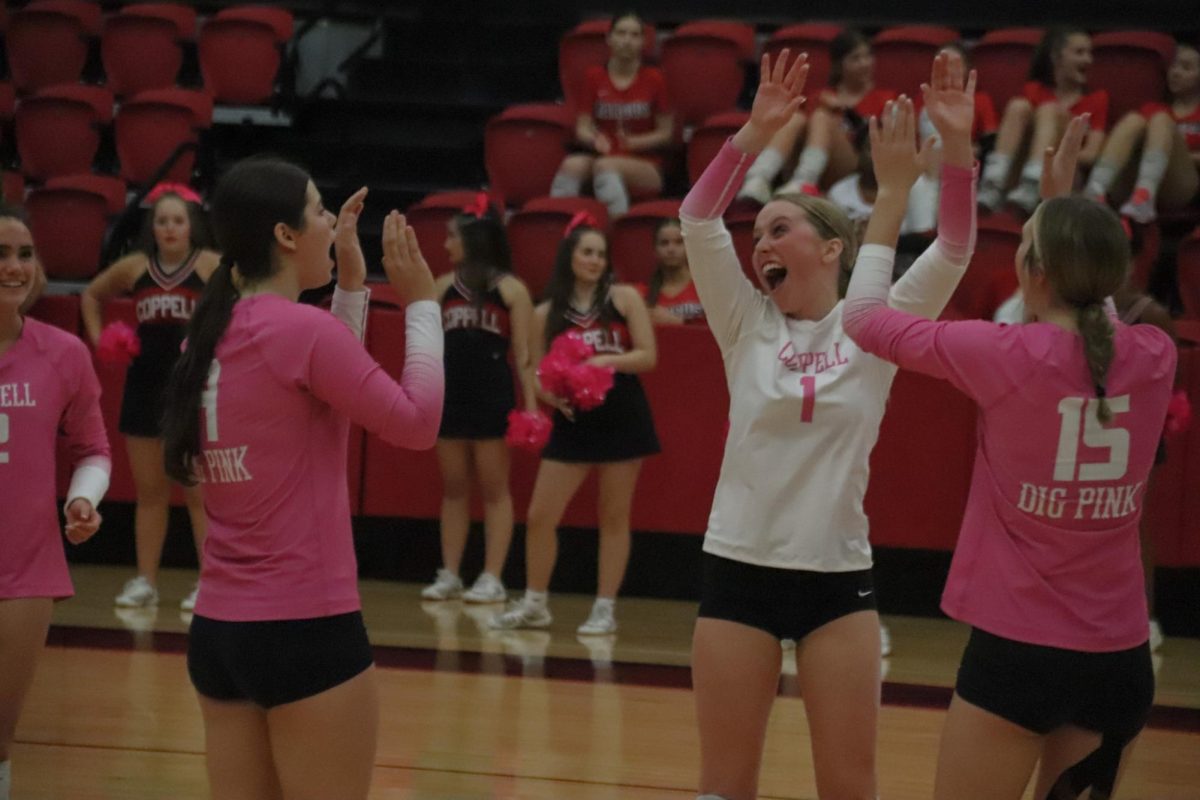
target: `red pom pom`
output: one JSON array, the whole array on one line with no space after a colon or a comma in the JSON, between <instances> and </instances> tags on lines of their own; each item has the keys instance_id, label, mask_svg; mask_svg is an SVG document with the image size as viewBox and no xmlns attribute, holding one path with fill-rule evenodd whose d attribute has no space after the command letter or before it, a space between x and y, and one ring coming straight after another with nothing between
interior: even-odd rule
<instances>
[{"instance_id":1,"label":"red pom pom","mask_svg":"<svg viewBox=\"0 0 1200 800\"><path fill-rule=\"evenodd\" d=\"M135 330L126 323L118 321L109 324L102 331L96 349L97 358L103 363L122 365L128 365L141 351L140 341Z\"/></svg>"},{"instance_id":2,"label":"red pom pom","mask_svg":"<svg viewBox=\"0 0 1200 800\"><path fill-rule=\"evenodd\" d=\"M575 408L585 411L593 409L601 405L614 382L614 368L597 366L583 363L574 366L567 373L568 394L567 398Z\"/></svg>"},{"instance_id":3,"label":"red pom pom","mask_svg":"<svg viewBox=\"0 0 1200 800\"><path fill-rule=\"evenodd\" d=\"M1182 390L1178 390L1172 396L1168 405L1165 426L1166 431L1173 434L1182 432L1188 429L1191 419L1191 407L1187 394Z\"/></svg>"},{"instance_id":4,"label":"red pom pom","mask_svg":"<svg viewBox=\"0 0 1200 800\"><path fill-rule=\"evenodd\" d=\"M530 412L513 410L508 414L508 426L505 439L507 444L511 447L534 453L539 453L549 440L553 422L541 411Z\"/></svg>"}]
</instances>

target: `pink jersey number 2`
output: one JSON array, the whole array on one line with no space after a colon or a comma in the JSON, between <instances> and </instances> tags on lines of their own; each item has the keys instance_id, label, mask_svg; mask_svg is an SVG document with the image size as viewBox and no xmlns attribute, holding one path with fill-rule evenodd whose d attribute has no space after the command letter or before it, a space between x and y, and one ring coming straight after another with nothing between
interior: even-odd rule
<instances>
[{"instance_id":1,"label":"pink jersey number 2","mask_svg":"<svg viewBox=\"0 0 1200 800\"><path fill-rule=\"evenodd\" d=\"M805 375L800 378L802 394L801 421L805 423L811 423L813 419L815 403L816 387L816 379L815 375Z\"/></svg>"}]
</instances>

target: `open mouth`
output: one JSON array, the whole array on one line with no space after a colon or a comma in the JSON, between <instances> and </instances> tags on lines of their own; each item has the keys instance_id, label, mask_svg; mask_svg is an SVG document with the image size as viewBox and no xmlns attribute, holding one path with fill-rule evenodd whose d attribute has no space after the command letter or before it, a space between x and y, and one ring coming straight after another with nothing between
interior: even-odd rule
<instances>
[{"instance_id":1,"label":"open mouth","mask_svg":"<svg viewBox=\"0 0 1200 800\"><path fill-rule=\"evenodd\" d=\"M769 290L773 292L787 277L787 269L781 265L775 263L771 263L763 266L763 276Z\"/></svg>"},{"instance_id":2,"label":"open mouth","mask_svg":"<svg viewBox=\"0 0 1200 800\"><path fill-rule=\"evenodd\" d=\"M13 289L19 289L25 286L25 281L21 280L22 281L6 281L0 282L0 288Z\"/></svg>"}]
</instances>

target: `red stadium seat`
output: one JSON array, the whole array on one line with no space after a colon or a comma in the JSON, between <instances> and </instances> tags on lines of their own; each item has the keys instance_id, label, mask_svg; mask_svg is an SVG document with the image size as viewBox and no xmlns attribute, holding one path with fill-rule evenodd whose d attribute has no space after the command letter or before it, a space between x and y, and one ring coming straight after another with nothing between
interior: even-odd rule
<instances>
[{"instance_id":1,"label":"red stadium seat","mask_svg":"<svg viewBox=\"0 0 1200 800\"><path fill-rule=\"evenodd\" d=\"M843 30L842 26L828 23L802 23L781 27L771 35L764 47L764 52L770 54L773 62L782 49L788 48L793 55L803 52L808 54L809 71L804 92L809 96L815 96L823 88L827 86L831 67L830 47L833 40Z\"/></svg>"},{"instance_id":2,"label":"red stadium seat","mask_svg":"<svg viewBox=\"0 0 1200 800\"><path fill-rule=\"evenodd\" d=\"M933 57L944 45L959 40L959 33L954 29L937 26L898 26L883 30L872 39L872 47L875 58L875 72L876 82L879 87L905 93L912 98L919 95L921 83L929 80Z\"/></svg>"},{"instance_id":3,"label":"red stadium seat","mask_svg":"<svg viewBox=\"0 0 1200 800\"><path fill-rule=\"evenodd\" d=\"M87 175L78 180L63 176L41 188L31 191L26 201L30 227L40 261L50 279L80 280L91 277L100 266L101 251L110 219L114 214L114 193L99 187L95 176Z\"/></svg>"},{"instance_id":4,"label":"red stadium seat","mask_svg":"<svg viewBox=\"0 0 1200 800\"><path fill-rule=\"evenodd\" d=\"M18 92L30 92L48 86L79 81L87 58L89 31L87 24L77 13L63 9L47 0L45 4L34 3L11 14L5 38L11 76Z\"/></svg>"},{"instance_id":5,"label":"red stadium seat","mask_svg":"<svg viewBox=\"0 0 1200 800\"><path fill-rule=\"evenodd\" d=\"M201 70L206 87L217 102L240 105L262 104L270 99L282 58L282 50L292 34L292 16L283 9L242 7L223 10L204 24L200 31L198 45Z\"/></svg>"},{"instance_id":6,"label":"red stadium seat","mask_svg":"<svg viewBox=\"0 0 1200 800\"><path fill-rule=\"evenodd\" d=\"M738 44L728 39L710 35L677 33L665 42L662 49L661 64L670 100L675 113L676 124L681 127L700 125L709 115L735 108L745 82L745 63Z\"/></svg>"},{"instance_id":7,"label":"red stadium seat","mask_svg":"<svg viewBox=\"0 0 1200 800\"><path fill-rule=\"evenodd\" d=\"M1005 28L986 32L970 51L970 57L978 77L977 89L989 94L993 100L998 113L1002 114L1009 100L1022 94L1024 84L1028 79L1028 70L1036 47L1044 34L1044 30L1037 28Z\"/></svg>"},{"instance_id":8,"label":"red stadium seat","mask_svg":"<svg viewBox=\"0 0 1200 800\"><path fill-rule=\"evenodd\" d=\"M526 284L535 301L542 298L552 273L558 248L567 225L578 211L585 211L592 215L601 229L608 229L607 207L593 199L584 197L562 198L543 197L531 200L520 210L511 216L506 227L511 250L514 271Z\"/></svg>"},{"instance_id":9,"label":"red stadium seat","mask_svg":"<svg viewBox=\"0 0 1200 800\"><path fill-rule=\"evenodd\" d=\"M613 223L610 239L610 257L618 282L647 284L656 266L656 256L654 250L654 229L663 218L679 217L680 200L665 199L633 204L627 213Z\"/></svg>"},{"instance_id":10,"label":"red stadium seat","mask_svg":"<svg viewBox=\"0 0 1200 800\"><path fill-rule=\"evenodd\" d=\"M488 121L484 135L484 154L489 183L514 204L519 205L533 198L548 194L552 180L574 137L574 115L567 106L555 104L524 104L510 107Z\"/></svg>"},{"instance_id":11,"label":"red stadium seat","mask_svg":"<svg viewBox=\"0 0 1200 800\"><path fill-rule=\"evenodd\" d=\"M72 83L47 87L20 101L15 114L16 141L21 163L21 172L27 177L38 181L56 175L67 175L90 171L100 143L101 129L112 122L113 94L105 88Z\"/></svg>"},{"instance_id":12,"label":"red stadium seat","mask_svg":"<svg viewBox=\"0 0 1200 800\"><path fill-rule=\"evenodd\" d=\"M1131 110L1136 110L1144 103L1159 100L1165 93L1166 72L1174 53L1175 45L1173 37L1165 33L1145 31L1118 31L1096 34L1092 39L1094 59L1089 78L1091 87L1106 89L1109 94L1109 122L1110 126Z\"/></svg>"},{"instance_id":13,"label":"red stadium seat","mask_svg":"<svg viewBox=\"0 0 1200 800\"><path fill-rule=\"evenodd\" d=\"M35 0L26 6L26 10L52 11L71 15L78 19L89 37L94 37L100 35L103 13L99 3L88 0Z\"/></svg>"},{"instance_id":14,"label":"red stadium seat","mask_svg":"<svg viewBox=\"0 0 1200 800\"><path fill-rule=\"evenodd\" d=\"M1015 256L1021 240L1021 221L1006 214L995 214L981 217L978 222L977 241L971 263L950 301L950 305L963 319L991 319L999 306L1016 291Z\"/></svg>"},{"instance_id":15,"label":"red stadium seat","mask_svg":"<svg viewBox=\"0 0 1200 800\"><path fill-rule=\"evenodd\" d=\"M120 179L105 175L90 173L82 173L71 175L57 176L49 178L44 185L50 188L58 188L77 189L93 193L104 198L109 215L114 216L122 212L126 208L127 188L126 183Z\"/></svg>"},{"instance_id":16,"label":"red stadium seat","mask_svg":"<svg viewBox=\"0 0 1200 800\"><path fill-rule=\"evenodd\" d=\"M145 90L170 87L174 85L183 61L182 41L195 38L196 12L187 6L163 3L146 3L126 6L106 19L101 38L101 53L109 88L118 96L130 96Z\"/></svg>"},{"instance_id":17,"label":"red stadium seat","mask_svg":"<svg viewBox=\"0 0 1200 800\"><path fill-rule=\"evenodd\" d=\"M414 228L423 254L433 273L437 275L450 271L452 267L444 246L447 234L447 223L476 199L478 192L470 189L431 193L406 211L406 222ZM490 201L499 208L503 209L503 199L493 194Z\"/></svg>"},{"instance_id":18,"label":"red stadium seat","mask_svg":"<svg viewBox=\"0 0 1200 800\"><path fill-rule=\"evenodd\" d=\"M693 133L687 145L687 167L689 182L694 184L711 161L720 150L726 140L735 133L749 118L749 113L740 111L733 111L711 115Z\"/></svg>"},{"instance_id":19,"label":"red stadium seat","mask_svg":"<svg viewBox=\"0 0 1200 800\"><path fill-rule=\"evenodd\" d=\"M754 28L750 25L739 21L725 20L699 20L685 23L675 29L674 35L693 35L708 36L725 39L734 43L738 48L740 57L745 61L750 62L755 61L757 53L757 42Z\"/></svg>"},{"instance_id":20,"label":"red stadium seat","mask_svg":"<svg viewBox=\"0 0 1200 800\"><path fill-rule=\"evenodd\" d=\"M606 65L610 54L606 38L612 20L606 18L582 22L562 37L559 44L559 76L566 105L573 108L582 88L583 77L588 67ZM644 28L643 60L652 61L656 50L656 29L652 23L646 22Z\"/></svg>"},{"instance_id":21,"label":"red stadium seat","mask_svg":"<svg viewBox=\"0 0 1200 800\"><path fill-rule=\"evenodd\" d=\"M1177 265L1178 287L1184 310L1184 316L1189 319L1200 320L1200 228L1198 228L1180 242L1177 255ZM1200 406L1196 410L1200 415Z\"/></svg>"},{"instance_id":22,"label":"red stadium seat","mask_svg":"<svg viewBox=\"0 0 1200 800\"><path fill-rule=\"evenodd\" d=\"M181 144L198 142L199 132L211 126L213 109L211 96L205 92L180 89L156 89L140 93L121 105L115 120L116 148L121 167L121 177L133 184L146 184ZM164 179L185 183L189 183L195 160L195 150L181 154Z\"/></svg>"}]
</instances>

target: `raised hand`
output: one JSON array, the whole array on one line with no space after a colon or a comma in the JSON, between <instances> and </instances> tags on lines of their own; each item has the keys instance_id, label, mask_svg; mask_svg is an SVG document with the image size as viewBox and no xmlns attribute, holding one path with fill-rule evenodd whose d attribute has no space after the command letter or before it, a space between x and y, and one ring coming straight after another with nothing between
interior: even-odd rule
<instances>
[{"instance_id":1,"label":"raised hand","mask_svg":"<svg viewBox=\"0 0 1200 800\"><path fill-rule=\"evenodd\" d=\"M87 540L97 532L102 521L101 515L92 506L87 499L77 498L68 505L66 512L66 518L65 535L72 544L79 544Z\"/></svg>"},{"instance_id":2,"label":"raised hand","mask_svg":"<svg viewBox=\"0 0 1200 800\"><path fill-rule=\"evenodd\" d=\"M385 219L383 227L383 266L390 284L405 305L421 300L435 300L434 280L428 265L421 252L414 229L407 225L404 216L393 210Z\"/></svg>"},{"instance_id":3,"label":"raised hand","mask_svg":"<svg viewBox=\"0 0 1200 800\"><path fill-rule=\"evenodd\" d=\"M358 291L364 286L367 270L357 231L357 225L363 209L368 189L364 186L351 195L342 206L337 217L335 229L335 250L338 273L338 287L347 291Z\"/></svg>"},{"instance_id":4,"label":"raised hand","mask_svg":"<svg viewBox=\"0 0 1200 800\"><path fill-rule=\"evenodd\" d=\"M869 132L872 151L871 155L880 193L888 192L905 197L918 177L928 168L933 139L929 139L918 151L916 144L916 121L914 107L911 100L901 94L899 99L885 104L881 119L872 116L869 121Z\"/></svg>"},{"instance_id":5,"label":"raised hand","mask_svg":"<svg viewBox=\"0 0 1200 800\"><path fill-rule=\"evenodd\" d=\"M1073 189L1079 155L1090 122L1090 114L1086 113L1072 118L1066 126L1062 139L1057 147L1047 147L1043 154L1043 167L1039 187L1041 199L1047 199L1069 195Z\"/></svg>"},{"instance_id":6,"label":"raised hand","mask_svg":"<svg viewBox=\"0 0 1200 800\"><path fill-rule=\"evenodd\" d=\"M930 81L921 85L925 107L932 123L944 139L957 135L969 138L974 125L975 111L974 96L977 73L973 70L964 78L964 66L961 55L952 51L943 51L936 56L933 63Z\"/></svg>"},{"instance_id":7,"label":"raised hand","mask_svg":"<svg viewBox=\"0 0 1200 800\"><path fill-rule=\"evenodd\" d=\"M752 106L750 119L734 137L734 144L745 152L756 153L762 150L777 131L796 113L804 99L801 93L808 74L807 54L801 53L788 65L790 51L785 48L778 55L772 65L768 54L763 55L760 71L760 81Z\"/></svg>"}]
</instances>

